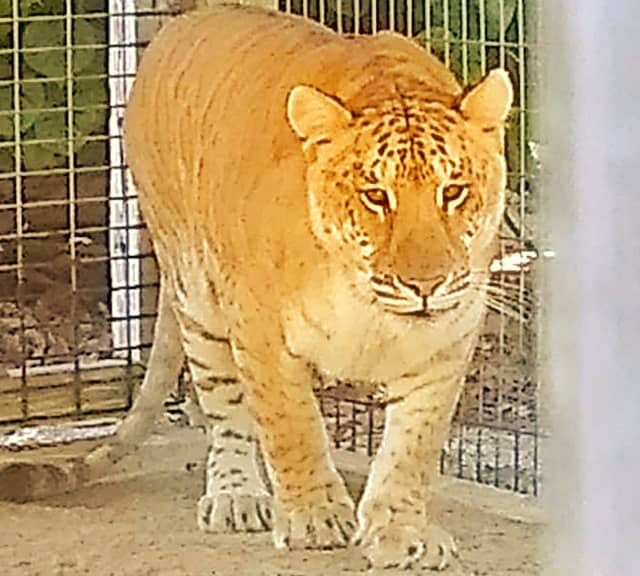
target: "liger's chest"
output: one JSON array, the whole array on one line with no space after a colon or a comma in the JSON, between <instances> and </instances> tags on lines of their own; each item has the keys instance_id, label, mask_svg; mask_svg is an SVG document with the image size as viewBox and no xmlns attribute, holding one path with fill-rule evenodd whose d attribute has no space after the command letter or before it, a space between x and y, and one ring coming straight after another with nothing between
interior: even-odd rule
<instances>
[{"instance_id":1,"label":"liger's chest","mask_svg":"<svg viewBox=\"0 0 640 576\"><path fill-rule=\"evenodd\" d=\"M431 360L445 349L449 339L456 339L453 332L461 330L460 326L451 325L449 321L445 324L432 323L424 318L403 317L385 311L373 298L368 299L346 285L334 282L324 286L323 290L309 290L288 308L285 315L285 337L291 350L312 362L324 376L344 380L378 383L391 381L427 369Z\"/></svg>"}]
</instances>

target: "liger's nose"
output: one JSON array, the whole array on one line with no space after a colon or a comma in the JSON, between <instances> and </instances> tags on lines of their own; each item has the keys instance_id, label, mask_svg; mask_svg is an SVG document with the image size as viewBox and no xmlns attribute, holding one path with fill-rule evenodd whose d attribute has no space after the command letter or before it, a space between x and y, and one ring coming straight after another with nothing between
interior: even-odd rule
<instances>
[{"instance_id":1,"label":"liger's nose","mask_svg":"<svg viewBox=\"0 0 640 576\"><path fill-rule=\"evenodd\" d=\"M408 282L407 283L423 296L427 297L433 295L437 288L446 282L447 276L443 274L438 274L431 277L423 279L414 279Z\"/></svg>"}]
</instances>

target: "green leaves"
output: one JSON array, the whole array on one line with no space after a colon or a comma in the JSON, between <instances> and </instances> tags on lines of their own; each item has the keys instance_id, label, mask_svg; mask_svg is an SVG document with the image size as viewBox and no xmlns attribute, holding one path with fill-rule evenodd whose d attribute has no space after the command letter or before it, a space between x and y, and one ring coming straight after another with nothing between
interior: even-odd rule
<instances>
[{"instance_id":1,"label":"green leaves","mask_svg":"<svg viewBox=\"0 0 640 576\"><path fill-rule=\"evenodd\" d=\"M65 0L20 0L20 16L25 17L25 16L46 15L63 15L65 12Z\"/></svg>"},{"instance_id":2,"label":"green leaves","mask_svg":"<svg viewBox=\"0 0 640 576\"><path fill-rule=\"evenodd\" d=\"M64 163L65 157L54 153L42 144L32 143L25 143L22 147L22 161L27 170L41 170L54 168L60 166Z\"/></svg>"},{"instance_id":3,"label":"green leaves","mask_svg":"<svg viewBox=\"0 0 640 576\"><path fill-rule=\"evenodd\" d=\"M26 133L36 122L40 112L30 112L30 110L36 110L42 108L45 104L45 91L41 83L26 83L21 85L20 90L20 107L22 112L20 125L21 133ZM0 139L13 139L14 135L14 94L12 85L0 86Z\"/></svg>"},{"instance_id":4,"label":"green leaves","mask_svg":"<svg viewBox=\"0 0 640 576\"><path fill-rule=\"evenodd\" d=\"M508 40L508 32L514 21L516 0L484 0L483 4L477 1L467 1L464 10L461 2L449 2L445 11L443 2L432 2L429 17L431 25L429 35L425 30L424 25L426 19L423 7L418 6L416 17L418 22L415 28L418 32L413 38L422 45L429 45L436 56L443 60L448 44L449 64L454 73L461 78L465 76L467 81L472 82L479 80L483 73L482 67L483 59L487 62L485 42L495 43ZM445 45L445 30L447 34L447 40Z\"/></svg>"},{"instance_id":5,"label":"green leaves","mask_svg":"<svg viewBox=\"0 0 640 576\"><path fill-rule=\"evenodd\" d=\"M102 47L107 38L107 19L64 18L67 0L19 0L19 14L13 14L14 0L0 0L0 18L46 16L51 19L21 20L18 25L21 51L17 63L21 75L19 128L23 147L21 157L25 169L41 169L64 164L70 151L69 138L73 139L72 151L78 155L87 145L87 137L106 130L108 94L106 49ZM465 11L461 0L436 0L412 3L412 10L408 11L408 0L397 0L393 3L379 2L375 11L378 30L391 27L390 6L394 10L393 23L396 30L405 34L411 29L416 40L422 45L428 44L437 56L443 59L446 51L451 69L461 78L473 82L480 78L484 66L496 66L496 43L501 40L513 40L516 0L464 0ZM361 32L372 31L372 0L361 0L359 14L355 14L351 0L326 0L326 21L333 26L337 23L338 4L345 31L352 29L358 17ZM0 84L0 142L13 141L15 136L14 89L12 83ZM106 0L75 0L73 4L77 15L106 11ZM0 54L0 83L14 80L14 54ZM12 48L14 42L14 23L0 23L0 49ZM507 47L507 67L513 60ZM483 45L480 41L489 41L494 47ZM409 13L412 17L411 27L407 20ZM72 131L68 125L72 116ZM72 104L73 114L67 112Z\"/></svg>"},{"instance_id":6,"label":"green leaves","mask_svg":"<svg viewBox=\"0 0 640 576\"><path fill-rule=\"evenodd\" d=\"M44 21L32 21L25 25L22 39L24 47L28 49L39 48L43 50L26 52L23 57L26 64L32 69L43 76L54 78L65 77L67 70L67 52L65 48L67 44L66 22L62 20ZM96 35L92 26L87 20L73 20L71 39L71 46L91 45L96 43ZM79 74L93 63L95 56L94 51L83 49L73 49L71 63L71 71L73 75Z\"/></svg>"},{"instance_id":7,"label":"green leaves","mask_svg":"<svg viewBox=\"0 0 640 576\"><path fill-rule=\"evenodd\" d=\"M10 86L2 86L0 89L0 141L11 139L14 133L14 124L12 111L13 107L13 94Z\"/></svg>"},{"instance_id":8,"label":"green leaves","mask_svg":"<svg viewBox=\"0 0 640 576\"><path fill-rule=\"evenodd\" d=\"M21 102L20 107L22 112L21 121L21 131L25 132L34 125L38 121L40 114L39 110L45 107L46 98L45 93L45 89L42 83L34 83L24 83L20 87Z\"/></svg>"},{"instance_id":9,"label":"green leaves","mask_svg":"<svg viewBox=\"0 0 640 576\"><path fill-rule=\"evenodd\" d=\"M10 41L12 30L12 25L8 22L0 23L0 48L6 48L10 46ZM12 7L11 0L0 0L0 18L9 18L11 15L11 11ZM0 61L9 59L7 55L0 56Z\"/></svg>"},{"instance_id":10,"label":"green leaves","mask_svg":"<svg viewBox=\"0 0 640 576\"><path fill-rule=\"evenodd\" d=\"M64 110L59 111L48 112L42 115L34 125L34 131L35 139L44 141L39 145L53 154L64 156L67 152L68 145L67 140L67 118Z\"/></svg>"},{"instance_id":11,"label":"green leaves","mask_svg":"<svg viewBox=\"0 0 640 576\"><path fill-rule=\"evenodd\" d=\"M385 0L360 0L358 13L354 13L352 0L326 0L325 23L336 30L339 19L343 30L349 32L354 31L357 19L360 32L368 33L377 30L393 29L401 34L410 34L421 45L429 48L443 61L447 55L447 63L456 75L467 82L475 82L481 78L485 66L495 66L493 55L498 44L515 40L519 31L514 24L517 2L513 0L430 0L426 2L416 2L412 0L396 0L392 3ZM309 16L316 18L320 17L312 2L309 6ZM375 27L372 21L375 17Z\"/></svg>"},{"instance_id":12,"label":"green leaves","mask_svg":"<svg viewBox=\"0 0 640 576\"><path fill-rule=\"evenodd\" d=\"M0 56L0 81L7 80L11 80L13 73L13 69L12 64L10 58L6 55L2 55L4 56Z\"/></svg>"},{"instance_id":13,"label":"green leaves","mask_svg":"<svg viewBox=\"0 0 640 576\"><path fill-rule=\"evenodd\" d=\"M505 33L514 18L516 5L516 0L485 0L486 26L488 39L498 41L500 40L501 30L500 26L501 20L501 6L502 8L502 19L503 27L502 29ZM479 9L479 5L473 2L470 6Z\"/></svg>"},{"instance_id":14,"label":"green leaves","mask_svg":"<svg viewBox=\"0 0 640 576\"><path fill-rule=\"evenodd\" d=\"M78 108L74 118L75 124L76 138L82 138L95 133L100 133L105 129L106 119L106 112L108 104L108 96L106 88L106 78L81 78L76 81L74 87L74 106Z\"/></svg>"},{"instance_id":15,"label":"green leaves","mask_svg":"<svg viewBox=\"0 0 640 576\"><path fill-rule=\"evenodd\" d=\"M0 17L9 17L11 16L12 4L12 0L0 0Z\"/></svg>"},{"instance_id":16,"label":"green leaves","mask_svg":"<svg viewBox=\"0 0 640 576\"><path fill-rule=\"evenodd\" d=\"M54 18L23 21L19 23L20 45L22 49L19 55L20 78L19 127L22 146L21 155L23 167L28 170L51 168L66 164L68 153L78 154L86 143L86 137L104 130L106 125L108 96L105 50L101 45L106 37L106 19ZM14 84L0 84L0 142L15 140L15 115ZM65 0L20 0L20 17L65 15ZM0 58L0 82L14 80L14 56L2 54ZM0 24L0 48L10 48L13 44L13 24ZM12 0L0 0L0 17L12 17ZM96 1L76 2L76 8L96 9ZM69 147L69 138L73 138L73 147ZM73 115L69 114L69 106L73 106ZM73 129L68 128L72 117ZM2 157L4 169L6 152Z\"/></svg>"}]
</instances>

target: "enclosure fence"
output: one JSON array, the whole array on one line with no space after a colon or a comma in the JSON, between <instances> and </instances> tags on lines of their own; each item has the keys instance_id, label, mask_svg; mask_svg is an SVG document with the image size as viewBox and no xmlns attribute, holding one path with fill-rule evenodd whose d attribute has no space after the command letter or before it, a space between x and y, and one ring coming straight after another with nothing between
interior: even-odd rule
<instances>
[{"instance_id":1,"label":"enclosure fence","mask_svg":"<svg viewBox=\"0 0 640 576\"><path fill-rule=\"evenodd\" d=\"M162 24L173 16L175 5L143 0L0 0L0 426L17 428L58 419L77 419L127 410L144 373L144 361L152 339L157 291L157 272L123 153L121 135L123 110L145 45ZM538 157L535 100L537 69L537 5L523 0L276 0L274 8L315 19L343 33L368 34L389 28L407 36L443 60L464 84L476 81L497 65L507 69L515 86L516 100L507 133L508 202L500 240L502 256L532 251L536 229ZM511 304L489 314L441 461L442 472L525 493L538 494L540 474L538 452L541 433L537 362L538 323L535 272L518 266L494 270L498 280L509 291ZM373 454L381 438L384 406L375 395L356 398L347 382L318 394L335 447Z\"/></svg>"}]
</instances>

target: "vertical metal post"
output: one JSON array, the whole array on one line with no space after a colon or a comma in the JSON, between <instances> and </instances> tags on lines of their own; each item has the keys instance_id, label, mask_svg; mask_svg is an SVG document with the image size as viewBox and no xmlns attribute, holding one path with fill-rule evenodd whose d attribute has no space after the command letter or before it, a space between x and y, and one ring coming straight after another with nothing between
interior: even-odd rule
<instances>
[{"instance_id":1,"label":"vertical metal post","mask_svg":"<svg viewBox=\"0 0 640 576\"><path fill-rule=\"evenodd\" d=\"M28 391L26 373L26 351L24 331L24 325L23 300L22 296L24 277L24 249L23 244L24 224L22 158L21 120L22 116L21 109L20 41L20 6L18 0L12 0L12 43L13 49L12 56L13 82L14 130L15 203L16 263L17 300L20 317L20 347L22 356L21 361L21 409L23 418L27 418L29 409L28 400Z\"/></svg>"},{"instance_id":2,"label":"vertical metal post","mask_svg":"<svg viewBox=\"0 0 640 576\"><path fill-rule=\"evenodd\" d=\"M450 67L451 63L450 57L451 53L450 36L450 13L449 0L443 0L443 29L444 57L444 62L447 67Z\"/></svg>"},{"instance_id":3,"label":"vertical metal post","mask_svg":"<svg viewBox=\"0 0 640 576\"><path fill-rule=\"evenodd\" d=\"M546 476L551 480L548 491L552 525L548 540L552 560L546 574L557 576L634 576L640 573L640 494L640 371L639 367L640 317L640 193L638 187L638 164L640 157L640 76L638 68L640 5L636 0L563 0L547 3L546 26L548 85L545 108L550 142L546 160L548 176L546 200L557 259L551 264L547 296L552 299L546 322L549 331L546 378L551 393L553 436Z\"/></svg>"},{"instance_id":4,"label":"vertical metal post","mask_svg":"<svg viewBox=\"0 0 640 576\"><path fill-rule=\"evenodd\" d=\"M109 75L110 115L109 122L111 175L110 179L109 236L111 264L112 314L116 319L112 324L114 347L117 351L116 355L136 362L140 360L140 233L139 229L140 219L135 191L128 172L123 175L125 160L123 154L121 135L125 104L132 85L137 63L135 6L133 0L109 0Z\"/></svg>"},{"instance_id":5,"label":"vertical metal post","mask_svg":"<svg viewBox=\"0 0 640 576\"><path fill-rule=\"evenodd\" d=\"M68 236L70 263L71 313L72 347L74 367L73 385L76 413L80 415L82 407L82 392L81 381L78 374L80 366L80 356L78 332L78 314L77 305L80 295L78 291L78 270L79 260L77 254L77 235L76 230L77 202L75 154L75 132L74 75L73 67L74 57L74 28L75 24L71 0L65 0L65 80L67 107L66 119L67 129L67 157L68 177L67 175L69 238Z\"/></svg>"}]
</instances>

